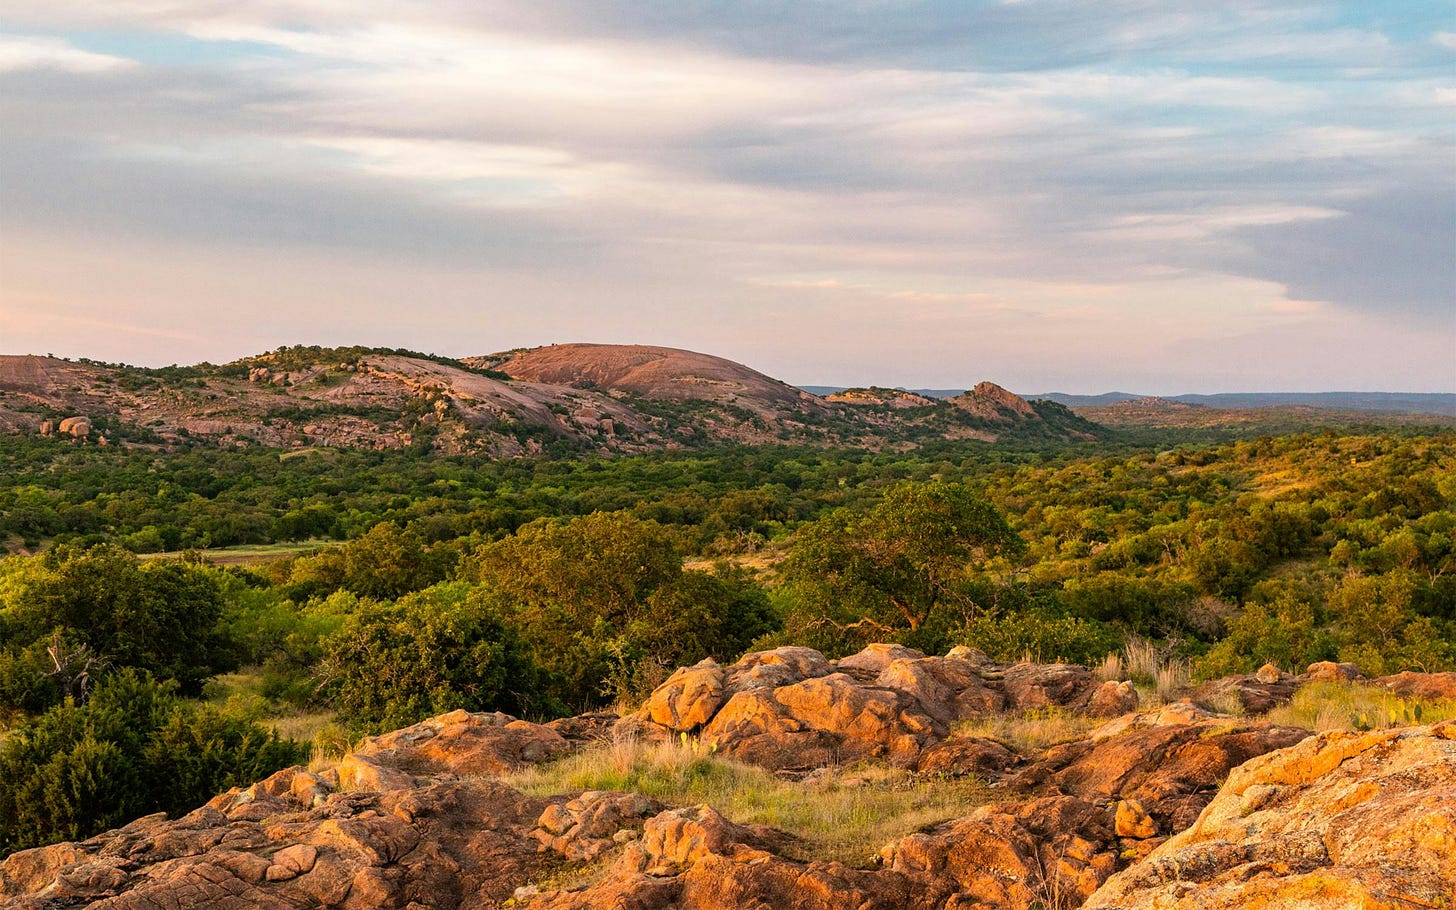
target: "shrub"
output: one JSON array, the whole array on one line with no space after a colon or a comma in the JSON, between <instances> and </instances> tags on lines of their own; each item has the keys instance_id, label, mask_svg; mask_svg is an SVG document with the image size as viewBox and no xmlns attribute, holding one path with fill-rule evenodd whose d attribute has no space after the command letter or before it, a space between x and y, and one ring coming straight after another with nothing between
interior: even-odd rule
<instances>
[{"instance_id":1,"label":"shrub","mask_svg":"<svg viewBox=\"0 0 1456 910\"><path fill-rule=\"evenodd\" d=\"M0 745L0 855L65 839L83 838L159 809L173 814L193 809L220 790L255 780L304 757L303 749L251 723L210 709L196 709L177 700L175 684L155 681L148 673L125 669L105 679L87 705L61 704L17 728Z\"/></svg>"},{"instance_id":2,"label":"shrub","mask_svg":"<svg viewBox=\"0 0 1456 910\"><path fill-rule=\"evenodd\" d=\"M404 726L450 710L495 711L538 716L556 713L556 706L544 697L543 674L530 658L515 628L504 622L480 594L463 583L449 583L404 597L394 604L364 604L327 643L325 672L340 719L357 731L370 732Z\"/></svg>"},{"instance_id":3,"label":"shrub","mask_svg":"<svg viewBox=\"0 0 1456 910\"><path fill-rule=\"evenodd\" d=\"M977 617L951 635L956 643L977 647L995 660L1012 661L1029 656L1042 661L1057 661L1093 665L1099 664L1109 652L1121 647L1121 636L1114 627L1095 621L1072 616L1055 615L1039 610Z\"/></svg>"}]
</instances>

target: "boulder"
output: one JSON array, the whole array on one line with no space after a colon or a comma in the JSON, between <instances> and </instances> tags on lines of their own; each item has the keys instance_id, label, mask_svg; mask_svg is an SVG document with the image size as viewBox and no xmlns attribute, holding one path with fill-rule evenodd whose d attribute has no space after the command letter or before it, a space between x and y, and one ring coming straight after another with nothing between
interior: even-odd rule
<instances>
[{"instance_id":1,"label":"boulder","mask_svg":"<svg viewBox=\"0 0 1456 910\"><path fill-rule=\"evenodd\" d=\"M603 711L589 713L572 717L553 720L543 725L557 733L571 746L582 746L611 741L613 737L613 729L621 718L616 713Z\"/></svg>"},{"instance_id":2,"label":"boulder","mask_svg":"<svg viewBox=\"0 0 1456 910\"><path fill-rule=\"evenodd\" d=\"M776 770L804 770L863 759L880 759L903 767L913 766L923 745L938 737L936 722L922 711L914 699L894 689L862 687L846 674L836 673L774 688L754 687L737 692L702 731L702 741L733 758Z\"/></svg>"},{"instance_id":3,"label":"boulder","mask_svg":"<svg viewBox=\"0 0 1456 910\"><path fill-rule=\"evenodd\" d=\"M1005 669L1002 686L1008 709L1021 711L1055 706L1070 707L1083 707L1100 684L1085 667L1065 664L1015 664Z\"/></svg>"},{"instance_id":4,"label":"boulder","mask_svg":"<svg viewBox=\"0 0 1456 910\"><path fill-rule=\"evenodd\" d=\"M92 432L92 423L89 417L81 416L73 416L61 420L57 427L57 432L63 436L70 436L75 439L85 439Z\"/></svg>"},{"instance_id":5,"label":"boulder","mask_svg":"<svg viewBox=\"0 0 1456 910\"><path fill-rule=\"evenodd\" d=\"M952 722L979 717L1001 710L1006 702L1002 695L988 687L971 663L958 659L924 656L917 658L900 658L889 663L878 675L873 684L879 687L894 689L911 697L917 702L921 710L946 729L939 732L943 736Z\"/></svg>"},{"instance_id":6,"label":"boulder","mask_svg":"<svg viewBox=\"0 0 1456 910\"><path fill-rule=\"evenodd\" d=\"M37 907L85 906L107 910L154 910L158 907L278 908L292 910L305 906L453 908L470 901L490 905L508 899L515 885L539 872L544 855L529 833L547 804L484 778L425 782L407 790L336 792L317 810L291 806L257 785L234 793L255 792L261 800L277 800L281 809L264 820L234 818L210 806L171 822L159 813L83 842L21 852L0 863L0 904Z\"/></svg>"},{"instance_id":7,"label":"boulder","mask_svg":"<svg viewBox=\"0 0 1456 910\"><path fill-rule=\"evenodd\" d=\"M644 829L641 848L647 871L654 874L671 874L693 865L711 856L751 853L753 859L769 855L749 845L756 839L750 829L731 823L709 805L691 807L664 811L647 822Z\"/></svg>"},{"instance_id":8,"label":"boulder","mask_svg":"<svg viewBox=\"0 0 1456 910\"><path fill-rule=\"evenodd\" d=\"M527 765L551 760L568 752L571 747L559 733L547 726L518 720L502 713L473 713L457 710L390 733L366 739L351 757L356 762L364 758L378 766L417 775L448 773L458 775L501 775Z\"/></svg>"},{"instance_id":9,"label":"boulder","mask_svg":"<svg viewBox=\"0 0 1456 910\"><path fill-rule=\"evenodd\" d=\"M652 693L639 713L645 719L674 732L692 732L707 724L727 699L726 687L727 675L723 668L710 658L693 666L679 669Z\"/></svg>"},{"instance_id":10,"label":"boulder","mask_svg":"<svg viewBox=\"0 0 1456 910\"><path fill-rule=\"evenodd\" d=\"M1114 828L1118 837L1145 839L1156 837L1159 833L1157 822L1149 814L1140 801L1132 799L1118 801L1115 807Z\"/></svg>"},{"instance_id":11,"label":"boulder","mask_svg":"<svg viewBox=\"0 0 1456 910\"><path fill-rule=\"evenodd\" d=\"M802 647L782 647L773 650L748 653L728 669L728 692L733 693L760 688L773 688L793 684L807 679L829 675L835 669L819 651Z\"/></svg>"},{"instance_id":12,"label":"boulder","mask_svg":"<svg viewBox=\"0 0 1456 910\"><path fill-rule=\"evenodd\" d=\"M1113 717L1136 711L1139 705L1139 696L1131 681L1105 681L1094 690L1086 706L1086 713L1099 717Z\"/></svg>"},{"instance_id":13,"label":"boulder","mask_svg":"<svg viewBox=\"0 0 1456 910\"><path fill-rule=\"evenodd\" d=\"M560 854L568 860L582 862L595 860L640 832L646 819L664 810L662 805L641 795L598 791L588 791L564 803L553 803L544 810L530 836L547 849Z\"/></svg>"},{"instance_id":14,"label":"boulder","mask_svg":"<svg viewBox=\"0 0 1456 910\"><path fill-rule=\"evenodd\" d=\"M1358 666L1352 663L1338 663L1330 661L1321 661L1310 664L1306 671L1306 677L1312 681L1350 681L1364 678L1364 674L1360 670Z\"/></svg>"},{"instance_id":15,"label":"boulder","mask_svg":"<svg viewBox=\"0 0 1456 910\"><path fill-rule=\"evenodd\" d=\"M413 776L395 768L384 765L371 757L355 754L348 754L340 762L337 768L340 790L359 790L379 792L412 788L416 782Z\"/></svg>"},{"instance_id":16,"label":"boulder","mask_svg":"<svg viewBox=\"0 0 1456 910\"><path fill-rule=\"evenodd\" d=\"M946 656L953 659L963 660L979 667L988 666L993 663L987 655L979 649L962 645L953 647Z\"/></svg>"},{"instance_id":17,"label":"boulder","mask_svg":"<svg viewBox=\"0 0 1456 910\"><path fill-rule=\"evenodd\" d=\"M1456 699L1456 672L1424 673L1408 671L1375 679L1374 683L1399 696L1423 699Z\"/></svg>"},{"instance_id":18,"label":"boulder","mask_svg":"<svg viewBox=\"0 0 1456 910\"><path fill-rule=\"evenodd\" d=\"M1301 679L1281 672L1267 664L1259 672L1264 675L1253 674L1229 676L1207 682L1195 689L1190 696L1193 700L1210 707L1226 705L1232 698L1246 714L1263 714L1290 701L1302 683Z\"/></svg>"},{"instance_id":19,"label":"boulder","mask_svg":"<svg viewBox=\"0 0 1456 910\"><path fill-rule=\"evenodd\" d=\"M1008 768L1020 761L1019 756L1004 745L994 740L977 737L953 737L925 748L920 754L917 765L918 772L956 777L972 774L983 780L993 780Z\"/></svg>"},{"instance_id":20,"label":"boulder","mask_svg":"<svg viewBox=\"0 0 1456 910\"><path fill-rule=\"evenodd\" d=\"M1456 725L1451 724L1363 733L1332 731L1256 758L1236 769L1193 826L1166 841L1144 860L1110 878L1086 903L1088 910L1149 910L1194 902L1202 910L1266 907L1370 908L1451 906L1456 895Z\"/></svg>"},{"instance_id":21,"label":"boulder","mask_svg":"<svg viewBox=\"0 0 1456 910\"><path fill-rule=\"evenodd\" d=\"M896 660L917 660L926 656L923 652L898 644L873 643L859 653L838 660L835 664L837 670L866 682L871 681Z\"/></svg>"},{"instance_id":22,"label":"boulder","mask_svg":"<svg viewBox=\"0 0 1456 910\"><path fill-rule=\"evenodd\" d=\"M1291 745L1311 735L1307 730L1228 718L1214 718L1188 723L1158 723L1159 715L1152 713L1148 723L1123 724L1116 735L1098 737L1095 733L1083 740L1054 747L1020 770L1006 783L1009 787L1026 792L1069 795L1104 805L1117 800L1136 800L1164 831L1178 831L1191 824L1232 769L1255 756Z\"/></svg>"},{"instance_id":23,"label":"boulder","mask_svg":"<svg viewBox=\"0 0 1456 910\"><path fill-rule=\"evenodd\" d=\"M1105 812L1090 803L1066 796L984 807L963 818L902 839L880 852L884 868L906 875L918 884L918 902L906 906L931 907L937 906L1007 908L1075 906L1113 874L1117 860L1116 841ZM934 902L939 895L955 895L955 903Z\"/></svg>"},{"instance_id":24,"label":"boulder","mask_svg":"<svg viewBox=\"0 0 1456 910\"><path fill-rule=\"evenodd\" d=\"M1276 666L1267 662L1256 671L1255 677L1258 682L1267 685L1271 685L1279 682L1287 676Z\"/></svg>"}]
</instances>

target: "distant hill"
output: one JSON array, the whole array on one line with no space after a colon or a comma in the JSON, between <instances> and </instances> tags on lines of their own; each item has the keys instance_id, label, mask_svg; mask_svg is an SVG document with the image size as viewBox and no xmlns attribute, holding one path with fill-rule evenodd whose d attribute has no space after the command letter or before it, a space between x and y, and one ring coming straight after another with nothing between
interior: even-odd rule
<instances>
[{"instance_id":1,"label":"distant hill","mask_svg":"<svg viewBox=\"0 0 1456 910\"><path fill-rule=\"evenodd\" d=\"M37 356L0 356L0 431L55 432L58 419L77 415L89 418L89 442L165 445L193 442L297 448L323 446L487 454L501 457L548 452L636 452L717 444L793 444L906 448L947 439L1090 439L1100 428L1054 402L1031 403L989 382L951 400L920 398L912 407L894 406L874 396L828 400L726 359L672 348L632 345L564 344L456 359L396 349L289 347L222 365L202 364L155 369Z\"/></svg>"},{"instance_id":2,"label":"distant hill","mask_svg":"<svg viewBox=\"0 0 1456 910\"><path fill-rule=\"evenodd\" d=\"M928 389L924 388L910 389L897 388L892 391L903 392L931 399L948 399L965 394L968 389ZM820 397L828 397L849 390L851 387L837 386L806 385L798 387Z\"/></svg>"},{"instance_id":3,"label":"distant hill","mask_svg":"<svg viewBox=\"0 0 1456 910\"><path fill-rule=\"evenodd\" d=\"M1317 393L1295 393L1291 392L1192 394L1160 396L1115 391L1093 395L1083 395L1055 392L1021 395L1024 399L1052 401L1074 409L1104 407L1126 401L1153 399L1225 409L1240 409L1282 407L1316 408L1343 411L1362 411L1456 416L1456 393L1327 392ZM949 399L966 393L964 389L896 389L928 398ZM827 397L846 391L842 386L806 385L799 387L815 395Z\"/></svg>"},{"instance_id":4,"label":"distant hill","mask_svg":"<svg viewBox=\"0 0 1456 910\"><path fill-rule=\"evenodd\" d=\"M1171 396L1155 396L1168 401L1224 409L1239 409L1281 407L1297 407L1352 411L1427 414L1456 416L1456 394L1448 393L1327 392L1319 393L1294 393L1270 392L1256 393L1190 394ZM1156 397L1122 392L1112 392L1095 395L1076 395L1052 392L1024 397L1055 401L1071 408L1104 407L1121 402Z\"/></svg>"}]
</instances>

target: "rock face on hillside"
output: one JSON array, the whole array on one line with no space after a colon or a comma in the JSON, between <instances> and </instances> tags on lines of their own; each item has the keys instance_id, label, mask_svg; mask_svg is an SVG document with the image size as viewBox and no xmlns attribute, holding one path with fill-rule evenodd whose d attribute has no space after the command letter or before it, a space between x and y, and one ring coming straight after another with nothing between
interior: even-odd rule
<instances>
[{"instance_id":1,"label":"rock face on hillside","mask_svg":"<svg viewBox=\"0 0 1456 910\"><path fill-rule=\"evenodd\" d=\"M977 774L996 784L1006 800L895 839L855 863L801 860L792 836L765 826L736 823L710 805L671 805L634 793L591 791L531 797L504 784L499 775L556 758L610 735L613 718L597 714L542 725L493 714L454 712L365 741L337 763L285 769L247 788L233 789L177 820L153 815L89 840L22 851L0 862L0 907L22 910L209 908L380 908L730 910L747 907L840 910L1096 908L1440 907L1456 901L1456 724L1363 733L1321 734L1213 712L1190 701L1120 715L1062 745L1023 754L992 738L944 734L956 718L1043 704L1086 711L1107 686L1055 665L1000 665L967 648L936 658L897 645L878 645L836 662L804 647L757 652L726 668L709 661L677 672L637 714L615 723L617 735L707 736L726 714L720 748L800 769L792 742L826 763L861 755L918 766L925 775ZM1403 687L1439 686L1441 680L1404 675Z\"/></svg>"},{"instance_id":2,"label":"rock face on hillside","mask_svg":"<svg viewBox=\"0 0 1456 910\"><path fill-rule=\"evenodd\" d=\"M155 444L205 440L228 446L256 444L284 448L315 446L384 449L431 447L435 451L510 456L538 454L563 444L585 451L631 453L714 443L852 445L873 448L915 440L979 438L991 441L1026 424L1045 438L1049 424L1005 390L984 399L985 418L955 420L957 409L925 400L929 408L890 408L872 413L847 401L829 402L730 360L683 350L639 345L566 344L456 360L383 349L287 348L228 364L152 370L44 357L0 355L0 431L57 434L53 414L84 414L127 429L122 440ZM1049 432L1081 438L1093 426L1068 414L1068 425Z\"/></svg>"},{"instance_id":3,"label":"rock face on hillside","mask_svg":"<svg viewBox=\"0 0 1456 910\"><path fill-rule=\"evenodd\" d=\"M1036 411L1026 400L998 385L988 381L983 381L967 392L949 400L953 405L988 420L1002 422L1019 418L1037 419Z\"/></svg>"},{"instance_id":4,"label":"rock face on hillside","mask_svg":"<svg viewBox=\"0 0 1456 910\"><path fill-rule=\"evenodd\" d=\"M530 382L628 392L650 399L699 399L746 404L753 408L771 404L822 409L822 399L725 358L678 349L641 345L558 344L489 357L475 358L470 361Z\"/></svg>"}]
</instances>

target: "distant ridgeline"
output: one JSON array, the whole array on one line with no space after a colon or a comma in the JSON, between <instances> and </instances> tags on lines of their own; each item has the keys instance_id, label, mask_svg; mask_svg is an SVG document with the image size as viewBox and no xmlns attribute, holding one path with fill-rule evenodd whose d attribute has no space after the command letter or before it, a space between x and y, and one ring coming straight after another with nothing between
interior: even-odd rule
<instances>
[{"instance_id":1,"label":"distant ridgeline","mask_svg":"<svg viewBox=\"0 0 1456 910\"><path fill-rule=\"evenodd\" d=\"M389 348L294 346L228 363L148 368L45 356L0 356L0 431L37 434L70 418L84 418L92 433L72 440L91 445L102 439L136 445L210 444L240 446L400 449L504 457L547 454L628 453L732 444L789 444L877 449L955 440L1059 442L1097 439L1103 429L1054 402L1031 403L989 382L954 397L903 396L876 389L849 390L825 399L723 358L668 348L632 345L563 344L458 359Z\"/></svg>"},{"instance_id":2,"label":"distant ridgeline","mask_svg":"<svg viewBox=\"0 0 1456 910\"><path fill-rule=\"evenodd\" d=\"M1357 411L1427 414L1456 416L1456 394L1448 393L1327 392L1315 393L1271 393L1228 393L1204 395L1193 394L1162 396L1163 400L1192 405L1223 409L1240 409L1282 407L1297 407ZM1071 408L1101 407L1151 397L1119 392L1111 392L1098 395L1074 395L1059 393L1048 393L1029 397L1054 401Z\"/></svg>"}]
</instances>

